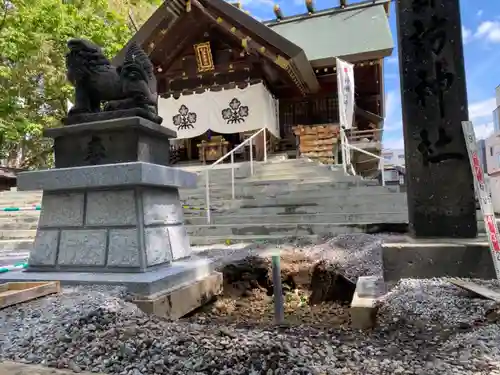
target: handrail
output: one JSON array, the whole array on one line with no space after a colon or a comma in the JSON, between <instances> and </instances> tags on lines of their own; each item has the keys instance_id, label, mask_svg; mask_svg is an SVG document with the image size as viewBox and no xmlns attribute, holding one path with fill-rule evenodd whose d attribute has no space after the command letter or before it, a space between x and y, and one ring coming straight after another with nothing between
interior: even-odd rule
<instances>
[{"instance_id":1,"label":"handrail","mask_svg":"<svg viewBox=\"0 0 500 375\"><path fill-rule=\"evenodd\" d=\"M357 147L351 145L347 143L344 145L351 149L353 149L357 151L373 157L380 160L381 162L380 171L381 169L382 186L385 186L385 172L384 161L383 157L380 156L367 151Z\"/></svg>"},{"instance_id":2,"label":"handrail","mask_svg":"<svg viewBox=\"0 0 500 375\"><path fill-rule=\"evenodd\" d=\"M267 162L267 139L266 126L258 131L248 138L243 142L236 147L231 150L209 166L209 167L205 169L205 175L206 205L205 210L207 218L207 223L210 224L211 222L210 197L210 192L209 173L215 166L219 164L229 156L230 156L231 160L231 179L232 199L235 200L235 180L234 157L235 152L249 143L250 172L253 177L254 172L253 159L253 139L263 132L264 136L263 142L264 144L264 162Z\"/></svg>"},{"instance_id":3,"label":"handrail","mask_svg":"<svg viewBox=\"0 0 500 375\"><path fill-rule=\"evenodd\" d=\"M347 167L349 167L353 175L357 175L353 165L352 164L350 154L346 148L346 146L349 147L349 141L344 129L342 128L340 129L341 147L342 157L342 161L344 172L344 173L348 174Z\"/></svg>"},{"instance_id":4,"label":"handrail","mask_svg":"<svg viewBox=\"0 0 500 375\"><path fill-rule=\"evenodd\" d=\"M265 130L267 128L263 128L261 129L236 147L231 150L224 155L216 161L210 165L208 169L212 169L215 166L219 164L225 159L236 151L242 147L247 143L251 143L254 138L259 134ZM265 154L265 159L267 159L266 155Z\"/></svg>"}]
</instances>

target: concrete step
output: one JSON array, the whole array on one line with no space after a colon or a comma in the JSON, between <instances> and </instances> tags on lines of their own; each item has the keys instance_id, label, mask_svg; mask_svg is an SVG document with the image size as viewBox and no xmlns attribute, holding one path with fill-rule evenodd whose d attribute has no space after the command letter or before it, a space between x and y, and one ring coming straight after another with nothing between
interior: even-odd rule
<instances>
[{"instance_id":1,"label":"concrete step","mask_svg":"<svg viewBox=\"0 0 500 375\"><path fill-rule=\"evenodd\" d=\"M303 223L307 224L320 223L408 223L408 216L406 212L388 212L386 213L338 213L304 214L265 215L257 215L253 216L241 215L229 215L225 213L213 213L211 216L211 223L216 225L221 224L247 224L252 225L264 223L285 224L299 224ZM197 215L185 215L185 225L206 225L207 221L205 213L200 213Z\"/></svg>"},{"instance_id":2,"label":"concrete step","mask_svg":"<svg viewBox=\"0 0 500 375\"><path fill-rule=\"evenodd\" d=\"M347 195L374 195L399 193L399 191L379 186L367 187L369 186L360 186L349 189L334 189L329 186L322 186L312 185L310 190L300 188L297 190L290 190L282 189L278 186L276 187L270 186L264 189L235 189L235 199L253 199L269 197L291 197L299 199L309 196L313 196L322 198L329 197L335 197L340 199ZM180 198L187 204L196 200L201 199L205 200L206 194L205 189L194 189L196 190L180 191ZM211 200L220 200L224 199L231 200L232 196L231 187L222 189L210 189L210 196Z\"/></svg>"},{"instance_id":3,"label":"concrete step","mask_svg":"<svg viewBox=\"0 0 500 375\"><path fill-rule=\"evenodd\" d=\"M298 174L315 172L320 173L329 173L333 175L345 175L343 171L339 170L333 170L325 166L318 165L313 163L306 163L308 164L294 165L289 165L285 166L276 164L272 165L265 165L257 167L254 167L254 173L258 174L275 173L294 173Z\"/></svg>"},{"instance_id":4,"label":"concrete step","mask_svg":"<svg viewBox=\"0 0 500 375\"><path fill-rule=\"evenodd\" d=\"M272 187L276 189L280 188L285 189L306 184L310 186L316 185L321 186L333 186L337 189L350 189L354 187L369 186L380 186L377 180L357 180L359 179L342 181L336 180L326 177L321 177L302 180L300 179L264 180L254 179L247 179L243 182L235 180L235 189L245 189L264 188L268 189ZM231 189L231 180L219 180L215 184L211 179L210 184L210 190ZM193 189L183 189L186 191L201 189L205 188L204 182Z\"/></svg>"},{"instance_id":5,"label":"concrete step","mask_svg":"<svg viewBox=\"0 0 500 375\"><path fill-rule=\"evenodd\" d=\"M302 214L258 215L253 216L243 215L229 215L224 212L212 212L211 219L213 224L258 224L267 222L278 223L289 223L293 224L306 223L393 223L408 222L407 211L400 211L398 212L355 213L357 212ZM38 217L12 217L4 218L0 217L0 228L3 230L36 230L38 225ZM185 223L191 225L205 225L207 222L205 211L195 210L185 210L184 214L185 218Z\"/></svg>"},{"instance_id":6,"label":"concrete step","mask_svg":"<svg viewBox=\"0 0 500 375\"><path fill-rule=\"evenodd\" d=\"M42 202L41 198L39 199L21 199L13 198L5 199L7 198L3 199L0 199L0 208L11 207L26 207L34 205L38 205Z\"/></svg>"},{"instance_id":7,"label":"concrete step","mask_svg":"<svg viewBox=\"0 0 500 375\"><path fill-rule=\"evenodd\" d=\"M223 210L227 214L236 214L253 216L256 215L274 215L297 214L335 213L340 213L363 212L369 213L386 212L406 212L407 208L406 203L396 202L384 202L375 201L371 202L359 202L347 204L342 203L322 204L321 203L313 204L265 205L260 204L256 205L230 208L230 207L213 205L215 209Z\"/></svg>"},{"instance_id":8,"label":"concrete step","mask_svg":"<svg viewBox=\"0 0 500 375\"><path fill-rule=\"evenodd\" d=\"M252 196L261 194L268 195L266 194L279 193L288 194L294 192L302 192L307 191L312 193L322 191L327 189L329 190L354 192L362 194L369 194L374 189L384 189L388 192L399 192L396 187L382 187L377 182L365 181L354 183L347 183L331 182L317 183L305 181L303 182L286 182L242 184L235 184L235 194L242 196ZM229 199L231 196L231 183L229 182L224 184L210 187L210 195L227 194ZM205 196L205 185L192 189L181 189L180 192L181 197L200 196Z\"/></svg>"},{"instance_id":9,"label":"concrete step","mask_svg":"<svg viewBox=\"0 0 500 375\"><path fill-rule=\"evenodd\" d=\"M27 238L25 239L10 239L6 240L4 239L0 239L0 252L9 251L17 251L15 250L24 251L29 251L32 247L33 239Z\"/></svg>"},{"instance_id":10,"label":"concrete step","mask_svg":"<svg viewBox=\"0 0 500 375\"><path fill-rule=\"evenodd\" d=\"M237 195L235 190L236 199L245 199L250 200L254 199L281 198L293 199L297 201L302 201L308 199L312 199L316 200L321 199L365 199L368 197L384 197L402 194L404 193L393 192L382 187L371 187L368 189L363 189L363 187L357 187L350 190L337 190L326 187L315 191L309 191L305 190L299 191L289 191L277 189L273 191L262 192L250 195ZM182 193L181 200L187 204L195 202L204 202L206 197L205 191L195 193ZM210 196L211 200L231 200L231 191L216 192L210 191Z\"/></svg>"},{"instance_id":11,"label":"concrete step","mask_svg":"<svg viewBox=\"0 0 500 375\"><path fill-rule=\"evenodd\" d=\"M10 230L2 228L1 230L0 228L0 239L2 240L23 239L32 239L35 237L36 233L36 229L18 229Z\"/></svg>"},{"instance_id":12,"label":"concrete step","mask_svg":"<svg viewBox=\"0 0 500 375\"><path fill-rule=\"evenodd\" d=\"M261 242L264 243L276 243L278 244L293 240L295 237L293 236L289 237L285 237L281 235L244 235L220 236L217 235L213 236L201 236L203 237L191 236L190 238L190 242L192 246L204 245L244 243L253 244ZM320 238L316 235L304 235L299 238L311 241L316 241Z\"/></svg>"},{"instance_id":13,"label":"concrete step","mask_svg":"<svg viewBox=\"0 0 500 375\"><path fill-rule=\"evenodd\" d=\"M185 225L189 235L195 237L222 236L228 237L246 235L259 236L264 235L268 236L299 237L311 235L326 236L324 235L334 236L351 233L371 233L381 227L384 224L362 223L314 223L310 224L304 223L297 224L289 223L272 223L248 224L218 224L194 225ZM400 223L402 227L407 226L407 223Z\"/></svg>"},{"instance_id":14,"label":"concrete step","mask_svg":"<svg viewBox=\"0 0 500 375\"><path fill-rule=\"evenodd\" d=\"M310 176L299 176L292 174L272 174L260 176L258 175L251 176L242 181L246 183L258 182L291 181L289 182L298 181L307 181L319 183L326 182L353 182L364 181L360 178L355 176L337 175L332 175L327 173Z\"/></svg>"}]
</instances>

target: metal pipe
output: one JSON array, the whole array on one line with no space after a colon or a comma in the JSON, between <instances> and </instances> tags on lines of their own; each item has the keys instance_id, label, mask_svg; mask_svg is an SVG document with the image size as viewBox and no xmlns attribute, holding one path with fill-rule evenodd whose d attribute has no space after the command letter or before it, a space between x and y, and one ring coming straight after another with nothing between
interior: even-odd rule
<instances>
[{"instance_id":1,"label":"metal pipe","mask_svg":"<svg viewBox=\"0 0 500 375\"><path fill-rule=\"evenodd\" d=\"M283 324L284 320L284 302L282 290L281 276L280 263L280 255L272 255L272 271L273 283L274 301L275 323L278 324Z\"/></svg>"},{"instance_id":2,"label":"metal pipe","mask_svg":"<svg viewBox=\"0 0 500 375\"><path fill-rule=\"evenodd\" d=\"M264 141L264 162L267 162L267 132L265 128L263 132L264 133L263 137Z\"/></svg>"},{"instance_id":3,"label":"metal pipe","mask_svg":"<svg viewBox=\"0 0 500 375\"><path fill-rule=\"evenodd\" d=\"M386 184L385 179L385 166L384 159L382 158L380 159L381 169L382 185L383 186L387 185Z\"/></svg>"},{"instance_id":4,"label":"metal pipe","mask_svg":"<svg viewBox=\"0 0 500 375\"><path fill-rule=\"evenodd\" d=\"M347 174L347 160L346 139L344 129L341 128L340 132L341 136L341 146L342 160L342 164L344 172L345 173Z\"/></svg>"},{"instance_id":5,"label":"metal pipe","mask_svg":"<svg viewBox=\"0 0 500 375\"><path fill-rule=\"evenodd\" d=\"M206 169L205 172L205 178L206 198L206 210L207 224L210 224L211 222L211 218L210 201L209 182L209 169Z\"/></svg>"},{"instance_id":6,"label":"metal pipe","mask_svg":"<svg viewBox=\"0 0 500 375\"><path fill-rule=\"evenodd\" d=\"M253 163L253 138L250 138L249 144L250 148L250 166L251 174L253 177L254 172Z\"/></svg>"},{"instance_id":7,"label":"metal pipe","mask_svg":"<svg viewBox=\"0 0 500 375\"><path fill-rule=\"evenodd\" d=\"M232 194L232 198L234 201L235 197L235 177L234 160L234 154L235 153L231 154L231 178Z\"/></svg>"}]
</instances>

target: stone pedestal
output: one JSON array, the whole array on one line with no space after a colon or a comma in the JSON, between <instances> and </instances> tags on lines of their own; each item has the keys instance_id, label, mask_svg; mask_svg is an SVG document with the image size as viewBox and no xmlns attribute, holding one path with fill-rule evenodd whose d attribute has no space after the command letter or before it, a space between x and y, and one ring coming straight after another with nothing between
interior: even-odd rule
<instances>
[{"instance_id":1,"label":"stone pedestal","mask_svg":"<svg viewBox=\"0 0 500 375\"><path fill-rule=\"evenodd\" d=\"M397 0L396 5L401 85L403 125L407 176L407 189L410 231L415 237L472 238L477 237L476 208L472 175L461 125L461 121L468 120L468 111L460 17L459 0L436 1L432 0Z\"/></svg>"},{"instance_id":2,"label":"stone pedestal","mask_svg":"<svg viewBox=\"0 0 500 375\"><path fill-rule=\"evenodd\" d=\"M147 163L143 160L161 160L161 142L166 147L163 151L168 153L168 132L147 120L136 118L125 118L100 124L92 123L49 130L49 134L55 137L57 166L68 162L60 161L66 157L78 166L73 167L21 173L18 177L19 190L43 190L42 208L34 245L25 271L7 273L0 276L3 281L27 281L58 280L65 284L101 284L124 285L141 301L140 306L148 306L144 301L155 303L156 299L165 299L173 293L182 294L189 300L179 306L165 310L163 315L180 317L219 292L222 280L209 260L192 258L189 240L184 223L178 188L196 187L196 174L159 164ZM94 143L95 138L104 138L100 149L105 158L93 165L85 166L84 149L87 139ZM113 161L124 159L132 162L101 165L102 160ZM72 136L76 149L71 153ZM109 135L119 128L121 134ZM154 312L159 313L159 308L155 307ZM115 138L129 141L110 140Z\"/></svg>"},{"instance_id":3,"label":"stone pedestal","mask_svg":"<svg viewBox=\"0 0 500 375\"><path fill-rule=\"evenodd\" d=\"M170 139L176 137L175 131L140 117L127 117L111 120L90 122L45 130L44 135L54 139L55 168L63 168L139 161L168 166L169 162Z\"/></svg>"}]
</instances>

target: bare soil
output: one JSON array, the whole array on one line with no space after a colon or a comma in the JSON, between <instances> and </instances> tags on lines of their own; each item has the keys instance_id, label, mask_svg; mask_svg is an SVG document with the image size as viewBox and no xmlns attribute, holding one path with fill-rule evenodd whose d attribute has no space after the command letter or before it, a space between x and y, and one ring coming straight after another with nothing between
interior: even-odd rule
<instances>
[{"instance_id":1,"label":"bare soil","mask_svg":"<svg viewBox=\"0 0 500 375\"><path fill-rule=\"evenodd\" d=\"M281 256L281 275L284 297L285 325L290 326L305 324L315 327L336 328L346 328L349 324L348 303L350 299L352 286L339 275L336 267L310 259L299 253L291 253ZM253 256L225 266L220 270L224 277L224 285L223 294L212 302L205 305L184 318L192 322L244 326L265 326L274 324L274 312L271 258Z\"/></svg>"}]
</instances>

